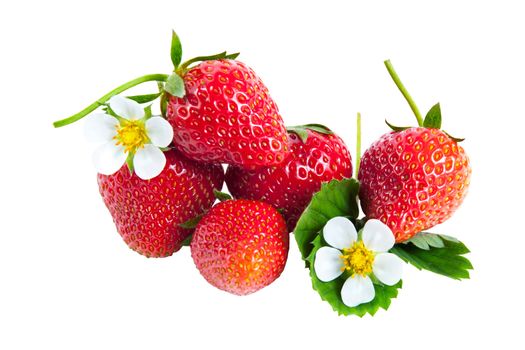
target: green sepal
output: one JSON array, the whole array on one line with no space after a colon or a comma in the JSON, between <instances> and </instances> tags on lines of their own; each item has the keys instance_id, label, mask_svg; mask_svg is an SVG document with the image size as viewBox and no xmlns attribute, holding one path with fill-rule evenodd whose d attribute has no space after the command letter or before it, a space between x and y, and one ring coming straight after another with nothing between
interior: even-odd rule
<instances>
[{"instance_id":1,"label":"green sepal","mask_svg":"<svg viewBox=\"0 0 525 350\"><path fill-rule=\"evenodd\" d=\"M145 115L144 116L144 120L146 120L152 117L152 104L149 105L144 108Z\"/></svg>"},{"instance_id":2,"label":"green sepal","mask_svg":"<svg viewBox=\"0 0 525 350\"><path fill-rule=\"evenodd\" d=\"M450 236L426 233L422 233L421 235L437 237L442 241L444 247L431 246L427 239L428 249L421 248L414 243L413 239L402 243L396 244L390 251L398 256L406 262L411 264L420 270L424 269L450 278L459 280L470 278L469 270L473 269L471 262L463 256L471 251L460 241Z\"/></svg>"},{"instance_id":3,"label":"green sepal","mask_svg":"<svg viewBox=\"0 0 525 350\"><path fill-rule=\"evenodd\" d=\"M201 220L203 216L203 214L201 214L183 223L179 224L179 227L186 229L192 229L196 228L196 227Z\"/></svg>"},{"instance_id":4,"label":"green sepal","mask_svg":"<svg viewBox=\"0 0 525 350\"><path fill-rule=\"evenodd\" d=\"M182 58L182 46L180 40L180 39L174 30L172 31L171 52L171 60L173 64L175 69L177 69L181 62Z\"/></svg>"},{"instance_id":5,"label":"green sepal","mask_svg":"<svg viewBox=\"0 0 525 350\"><path fill-rule=\"evenodd\" d=\"M219 191L219 190L214 189L213 192L215 196L215 198L222 202L224 201L233 199L231 195L227 193Z\"/></svg>"},{"instance_id":6,"label":"green sepal","mask_svg":"<svg viewBox=\"0 0 525 350\"><path fill-rule=\"evenodd\" d=\"M385 119L385 122L392 130L397 132L405 130L410 128L412 127L403 127L395 126L391 124Z\"/></svg>"},{"instance_id":7,"label":"green sepal","mask_svg":"<svg viewBox=\"0 0 525 350\"><path fill-rule=\"evenodd\" d=\"M167 108L168 98L167 93L164 91L161 96L160 103L161 114L165 119L166 117ZM163 88L164 90L164 87Z\"/></svg>"},{"instance_id":8,"label":"green sepal","mask_svg":"<svg viewBox=\"0 0 525 350\"><path fill-rule=\"evenodd\" d=\"M446 132L447 131L442 130L446 135L454 141L458 143L463 141L466 139L464 138L458 138L453 136Z\"/></svg>"},{"instance_id":9,"label":"green sepal","mask_svg":"<svg viewBox=\"0 0 525 350\"><path fill-rule=\"evenodd\" d=\"M161 96L161 93L156 93L154 94L137 95L131 96L126 96L126 98L130 99L140 104L147 103L151 102L155 100L160 96Z\"/></svg>"},{"instance_id":10,"label":"green sepal","mask_svg":"<svg viewBox=\"0 0 525 350\"><path fill-rule=\"evenodd\" d=\"M440 105L441 104L437 103L428 111L423 122L423 126L427 128L431 128L440 129L441 127L442 121Z\"/></svg>"},{"instance_id":11,"label":"green sepal","mask_svg":"<svg viewBox=\"0 0 525 350\"><path fill-rule=\"evenodd\" d=\"M312 242L330 219L337 216L344 216L354 220L359 216L359 210L357 200L359 185L358 180L352 179L335 180L322 184L320 191L315 194L309 204L300 217L294 230L294 235L303 259L306 260L312 250Z\"/></svg>"},{"instance_id":12,"label":"green sepal","mask_svg":"<svg viewBox=\"0 0 525 350\"><path fill-rule=\"evenodd\" d=\"M185 94L185 88L183 79L176 73L172 73L168 78L164 87L165 91L174 96L182 98Z\"/></svg>"},{"instance_id":13,"label":"green sepal","mask_svg":"<svg viewBox=\"0 0 525 350\"><path fill-rule=\"evenodd\" d=\"M228 54L227 53L224 57L224 59L229 59L233 60L237 58L240 54L240 52L236 52L238 53Z\"/></svg>"},{"instance_id":14,"label":"green sepal","mask_svg":"<svg viewBox=\"0 0 525 350\"><path fill-rule=\"evenodd\" d=\"M128 168L131 175L133 175L134 171L134 167L133 160L134 155L130 153L128 153L128 155L126 159L126 163Z\"/></svg>"},{"instance_id":15,"label":"green sepal","mask_svg":"<svg viewBox=\"0 0 525 350\"><path fill-rule=\"evenodd\" d=\"M310 276L312 280L312 286L319 294L322 300L328 302L339 315L356 315L361 317L367 314L374 315L379 308L387 310L391 303L391 299L396 298L398 294L398 289L402 288L402 280L393 286L389 286L382 284L374 284L375 296L373 300L367 303L361 304L355 307L349 307L344 304L341 297L341 289L347 277L344 274L332 281L328 282L323 282L317 278L313 267L317 250L323 246L322 238L319 234L312 243L313 247L311 254L307 258L310 264Z\"/></svg>"},{"instance_id":16,"label":"green sepal","mask_svg":"<svg viewBox=\"0 0 525 350\"><path fill-rule=\"evenodd\" d=\"M334 134L332 130L331 130L327 127L321 124L308 124L304 125L300 125L287 127L287 131L290 132L297 134L304 144L307 141L308 137L307 129L323 134L329 135Z\"/></svg>"},{"instance_id":17,"label":"green sepal","mask_svg":"<svg viewBox=\"0 0 525 350\"><path fill-rule=\"evenodd\" d=\"M181 246L190 246L193 236L193 234L190 235L185 239L181 242Z\"/></svg>"}]
</instances>

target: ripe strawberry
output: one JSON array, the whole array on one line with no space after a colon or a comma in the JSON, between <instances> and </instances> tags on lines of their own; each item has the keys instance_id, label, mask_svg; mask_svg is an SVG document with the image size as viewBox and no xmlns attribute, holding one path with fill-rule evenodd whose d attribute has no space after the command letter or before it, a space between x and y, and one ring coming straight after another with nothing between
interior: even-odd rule
<instances>
[{"instance_id":1,"label":"ripe strawberry","mask_svg":"<svg viewBox=\"0 0 525 350\"><path fill-rule=\"evenodd\" d=\"M246 168L252 168L280 164L288 153L288 141L285 127L276 105L270 96L266 87L254 71L239 61L221 59L202 62L185 72L183 68L179 74L184 80L185 94L182 98L169 95L167 103L167 118L174 128L174 143L179 150L189 158L201 161L233 164Z\"/></svg>"},{"instance_id":2,"label":"ripe strawberry","mask_svg":"<svg viewBox=\"0 0 525 350\"><path fill-rule=\"evenodd\" d=\"M130 174L127 166L123 166L117 173L109 176L98 174L99 189L105 203L112 216L118 231L130 248L147 257L168 257L181 248L182 241L191 234L191 230L181 228L179 225L209 209L215 200L213 190L222 188L224 175L222 167L218 164L212 165L200 164L186 158L174 150L165 152L167 163L161 174L150 180L142 180L134 174Z\"/></svg>"},{"instance_id":3,"label":"ripe strawberry","mask_svg":"<svg viewBox=\"0 0 525 350\"><path fill-rule=\"evenodd\" d=\"M439 103L432 107L424 119L388 60L384 62L394 81L407 100L417 119L420 127L399 128L389 125L395 131L384 135L365 152L361 160L358 176L360 183L360 197L362 209L368 218L379 219L388 225L394 233L397 242L401 242L448 219L461 204L468 190L471 172L469 160L463 148L458 145L459 140L440 130L442 117Z\"/></svg>"},{"instance_id":4,"label":"ripe strawberry","mask_svg":"<svg viewBox=\"0 0 525 350\"><path fill-rule=\"evenodd\" d=\"M282 272L286 263L289 245L289 237L284 220L277 210L266 203L248 200L227 200L216 205L202 218L195 231L191 244L191 254L196 266L204 278L215 287L233 294L244 295L252 293L272 283Z\"/></svg>"},{"instance_id":5,"label":"ripe strawberry","mask_svg":"<svg viewBox=\"0 0 525 350\"><path fill-rule=\"evenodd\" d=\"M440 130L417 127L384 135L364 153L359 170L360 192L361 206L367 217L379 219L388 225L395 234L397 243L406 240L419 232L430 228L448 219L462 202L467 192L471 170L468 157L462 147Z\"/></svg>"},{"instance_id":6,"label":"ripe strawberry","mask_svg":"<svg viewBox=\"0 0 525 350\"><path fill-rule=\"evenodd\" d=\"M235 198L240 198L260 200L280 209L287 223L289 233L294 230L297 221L315 193L320 190L322 182L328 182L333 179L351 178L352 174L352 161L348 149L340 138L324 127L317 125L304 126L288 128L291 132L289 133L291 153L281 165L251 170L247 170L234 166L229 166L226 173L226 182L229 190Z\"/></svg>"}]
</instances>

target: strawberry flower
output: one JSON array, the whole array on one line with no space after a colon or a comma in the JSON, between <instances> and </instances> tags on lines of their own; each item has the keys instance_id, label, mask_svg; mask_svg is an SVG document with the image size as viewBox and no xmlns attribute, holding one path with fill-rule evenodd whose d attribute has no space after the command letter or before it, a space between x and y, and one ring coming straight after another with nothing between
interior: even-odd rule
<instances>
[{"instance_id":1,"label":"strawberry flower","mask_svg":"<svg viewBox=\"0 0 525 350\"><path fill-rule=\"evenodd\" d=\"M395 255L387 252L394 246L395 239L391 230L379 220L371 219L366 222L360 237L351 221L343 217L334 217L328 221L323 230L324 240L331 246L325 246L318 249L315 256L314 269L317 276L322 282L329 282L343 275L346 279L341 290L341 296L343 303L349 307L354 307L360 304L372 301L376 295L372 280L378 280L383 284L391 286L399 282L402 273L403 261Z\"/></svg>"},{"instance_id":2,"label":"strawberry flower","mask_svg":"<svg viewBox=\"0 0 525 350\"><path fill-rule=\"evenodd\" d=\"M89 116L85 124L85 135L89 141L100 144L93 154L93 162L98 172L105 175L110 175L118 171L126 161L131 162L134 171L140 179L148 180L160 174L166 163L166 158L161 148L167 147L173 139L173 130L171 126L164 118L156 116L152 117L147 116L143 107L139 103L118 95L112 97L107 104L117 117L106 113L96 113Z\"/></svg>"}]
</instances>

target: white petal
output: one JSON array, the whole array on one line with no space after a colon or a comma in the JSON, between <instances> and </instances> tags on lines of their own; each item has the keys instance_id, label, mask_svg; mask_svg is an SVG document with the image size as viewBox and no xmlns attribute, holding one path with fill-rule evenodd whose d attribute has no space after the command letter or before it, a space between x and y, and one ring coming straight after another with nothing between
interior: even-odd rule
<instances>
[{"instance_id":1,"label":"white petal","mask_svg":"<svg viewBox=\"0 0 525 350\"><path fill-rule=\"evenodd\" d=\"M143 118L145 114L144 109L135 101L126 98L119 95L114 95L109 101L109 105L112 110L119 116L131 120L135 120Z\"/></svg>"},{"instance_id":2,"label":"white petal","mask_svg":"<svg viewBox=\"0 0 525 350\"><path fill-rule=\"evenodd\" d=\"M99 113L95 113L87 116L84 126L84 133L86 138L89 142L98 143L107 142L111 141L116 134L116 130L119 125L119 121L115 118L107 114Z\"/></svg>"},{"instance_id":3,"label":"white petal","mask_svg":"<svg viewBox=\"0 0 525 350\"><path fill-rule=\"evenodd\" d=\"M155 177L161 173L166 163L166 158L163 152L157 147L151 144L146 144L144 147L137 150L134 156L133 162L134 166L134 170L138 177L145 180L151 179Z\"/></svg>"},{"instance_id":4,"label":"white petal","mask_svg":"<svg viewBox=\"0 0 525 350\"><path fill-rule=\"evenodd\" d=\"M377 252L385 252L392 248L395 242L395 238L392 232L389 227L382 222L376 219L371 219L366 222L362 232L362 239L366 247L371 250Z\"/></svg>"},{"instance_id":5,"label":"white petal","mask_svg":"<svg viewBox=\"0 0 525 350\"><path fill-rule=\"evenodd\" d=\"M117 146L114 141L112 141L103 144L96 149L93 155L93 162L97 171L101 174L108 175L113 174L119 170L125 162L127 155L125 152L124 148L120 145Z\"/></svg>"},{"instance_id":6,"label":"white petal","mask_svg":"<svg viewBox=\"0 0 525 350\"><path fill-rule=\"evenodd\" d=\"M341 292L341 296L343 303L349 307L354 307L360 304L366 303L372 301L375 296L375 290L373 284L371 280L368 276L364 277L356 275L347 279L343 285Z\"/></svg>"},{"instance_id":7,"label":"white petal","mask_svg":"<svg viewBox=\"0 0 525 350\"><path fill-rule=\"evenodd\" d=\"M340 256L342 255L341 251L330 247L322 247L317 250L315 257L314 266L315 273L318 278L323 282L327 282L331 281L340 276L343 272L342 267L344 266L343 261Z\"/></svg>"},{"instance_id":8,"label":"white petal","mask_svg":"<svg viewBox=\"0 0 525 350\"><path fill-rule=\"evenodd\" d=\"M323 236L326 242L333 247L341 249L349 248L357 239L357 233L355 227L351 221L344 217L334 217L327 222L323 229Z\"/></svg>"},{"instance_id":9,"label":"white petal","mask_svg":"<svg viewBox=\"0 0 525 350\"><path fill-rule=\"evenodd\" d=\"M170 144L173 139L174 134L173 129L171 125L168 121L161 117L153 117L146 121L146 131L149 138L154 145L158 147L166 147Z\"/></svg>"},{"instance_id":10,"label":"white petal","mask_svg":"<svg viewBox=\"0 0 525 350\"><path fill-rule=\"evenodd\" d=\"M399 257L393 254L389 253L381 253L376 255L374 260L373 267L373 272L376 277L383 283L387 285L391 286L397 283L401 278L404 263Z\"/></svg>"}]
</instances>

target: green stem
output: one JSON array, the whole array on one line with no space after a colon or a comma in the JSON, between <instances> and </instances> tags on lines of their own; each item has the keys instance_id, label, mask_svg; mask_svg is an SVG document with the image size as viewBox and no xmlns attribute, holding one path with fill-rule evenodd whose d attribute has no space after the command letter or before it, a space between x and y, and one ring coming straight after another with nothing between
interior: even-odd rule
<instances>
[{"instance_id":1,"label":"green stem","mask_svg":"<svg viewBox=\"0 0 525 350\"><path fill-rule=\"evenodd\" d=\"M398 76L391 63L390 60L385 60L384 63L390 75L398 88L403 95L413 112L418 122L418 126L423 126L423 118L417 106Z\"/></svg>"},{"instance_id":2,"label":"green stem","mask_svg":"<svg viewBox=\"0 0 525 350\"><path fill-rule=\"evenodd\" d=\"M55 128L61 127L75 122L81 119L98 108L101 105L107 102L110 98L127 90L135 86L145 82L152 81L162 81L160 82L167 81L168 75L164 74L152 74L148 75L142 76L127 82L112 90L85 108L81 111L65 119L54 122L53 124Z\"/></svg>"},{"instance_id":3,"label":"green stem","mask_svg":"<svg viewBox=\"0 0 525 350\"><path fill-rule=\"evenodd\" d=\"M356 153L355 172L354 176L357 180L360 165L361 155L361 115L358 111L357 115L356 126L357 130L356 141Z\"/></svg>"}]
</instances>

